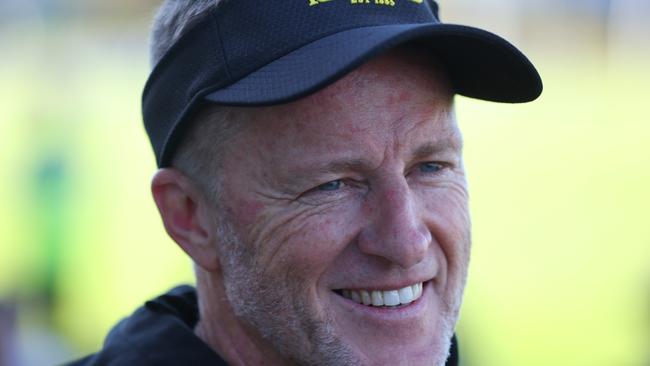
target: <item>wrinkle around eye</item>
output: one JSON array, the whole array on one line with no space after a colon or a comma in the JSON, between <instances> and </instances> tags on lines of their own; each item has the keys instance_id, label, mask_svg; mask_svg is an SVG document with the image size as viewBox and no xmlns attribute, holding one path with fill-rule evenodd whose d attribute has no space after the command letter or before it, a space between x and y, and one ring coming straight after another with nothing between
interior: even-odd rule
<instances>
[{"instance_id":1,"label":"wrinkle around eye","mask_svg":"<svg viewBox=\"0 0 650 366\"><path fill-rule=\"evenodd\" d=\"M441 171L445 168L444 164L431 161L433 162L426 162L420 163L418 164L418 168L421 173L428 174L433 174L437 173Z\"/></svg>"},{"instance_id":2,"label":"wrinkle around eye","mask_svg":"<svg viewBox=\"0 0 650 366\"><path fill-rule=\"evenodd\" d=\"M317 191L331 192L339 190L343 184L343 182L341 179L337 179L320 185L315 188Z\"/></svg>"},{"instance_id":3,"label":"wrinkle around eye","mask_svg":"<svg viewBox=\"0 0 650 366\"><path fill-rule=\"evenodd\" d=\"M431 162L440 165L440 169L432 172L422 172L420 169L420 164L408 174L408 181L417 186L428 189L439 189L454 186L466 187L466 181L464 171L463 169L452 163L438 162Z\"/></svg>"},{"instance_id":4,"label":"wrinkle around eye","mask_svg":"<svg viewBox=\"0 0 650 366\"><path fill-rule=\"evenodd\" d=\"M298 197L296 201L309 205L316 206L326 204L332 204L348 198L352 195L361 194L359 185L344 179L336 179L317 186L305 192Z\"/></svg>"},{"instance_id":5,"label":"wrinkle around eye","mask_svg":"<svg viewBox=\"0 0 650 366\"><path fill-rule=\"evenodd\" d=\"M468 192L466 180L460 177L456 176L455 177L432 180L428 182L418 184L423 189L419 192L428 196L430 194L436 195L441 193L450 198L461 199L465 201L468 199Z\"/></svg>"},{"instance_id":6,"label":"wrinkle around eye","mask_svg":"<svg viewBox=\"0 0 650 366\"><path fill-rule=\"evenodd\" d=\"M452 163L437 161L426 161L415 164L416 165L408 170L407 176L411 179L424 180L438 180L447 178L451 177L455 169Z\"/></svg>"},{"instance_id":7,"label":"wrinkle around eye","mask_svg":"<svg viewBox=\"0 0 650 366\"><path fill-rule=\"evenodd\" d=\"M253 193L258 197L264 199L269 202L290 202L293 200L293 196L287 193L283 193L275 192L273 193L265 192L258 190Z\"/></svg>"}]
</instances>

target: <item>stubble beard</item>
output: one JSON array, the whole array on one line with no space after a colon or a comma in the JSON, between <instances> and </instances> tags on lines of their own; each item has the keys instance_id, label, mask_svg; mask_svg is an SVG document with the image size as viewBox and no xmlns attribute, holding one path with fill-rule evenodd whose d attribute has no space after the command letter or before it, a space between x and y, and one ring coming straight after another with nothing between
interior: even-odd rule
<instances>
[{"instance_id":1,"label":"stubble beard","mask_svg":"<svg viewBox=\"0 0 650 366\"><path fill-rule=\"evenodd\" d=\"M270 277L263 271L264 267L256 263L256 257L250 246L240 240L232 224L226 220L220 220L218 236L222 239L221 253L226 294L229 302L236 316L254 330L280 354L288 362L295 365L314 365L331 366L361 365L365 364L341 339L334 330L334 320L332 314L325 309L321 315L309 304L306 294L310 293L306 283L280 283L281 278ZM443 301L439 329L434 345L434 366L444 366L448 357L455 326L459 311L466 276L464 274L463 283L457 295L452 297L451 302Z\"/></svg>"},{"instance_id":2,"label":"stubble beard","mask_svg":"<svg viewBox=\"0 0 650 366\"><path fill-rule=\"evenodd\" d=\"M235 315L253 329L287 361L296 365L361 365L360 361L333 331L333 318L326 310L324 316L317 314L304 295L308 293L307 285L303 283L279 283L278 278L270 277L263 271L264 267L257 263L255 253L240 239L231 223L226 220L221 220L218 234L222 241L221 253L226 294Z\"/></svg>"}]
</instances>

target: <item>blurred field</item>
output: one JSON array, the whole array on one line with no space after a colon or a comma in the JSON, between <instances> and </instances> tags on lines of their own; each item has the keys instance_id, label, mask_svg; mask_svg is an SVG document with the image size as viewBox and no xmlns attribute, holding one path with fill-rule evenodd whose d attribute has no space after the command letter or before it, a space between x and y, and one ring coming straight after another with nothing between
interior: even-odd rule
<instances>
[{"instance_id":1,"label":"blurred field","mask_svg":"<svg viewBox=\"0 0 650 366\"><path fill-rule=\"evenodd\" d=\"M647 360L650 341L650 169L650 113L647 108L649 75L645 68L632 66L606 70L583 64L578 68L563 68L542 61L547 90L538 103L518 107L461 101L459 108L466 136L466 158L470 175L474 228L473 262L461 327L461 338L472 351L468 353L476 365L643 365Z\"/></svg>"},{"instance_id":2,"label":"blurred field","mask_svg":"<svg viewBox=\"0 0 650 366\"><path fill-rule=\"evenodd\" d=\"M458 113L464 133L474 227L474 250L466 299L459 328L461 351L466 365L508 366L566 365L577 366L646 365L650 358L650 124L649 58L632 55L608 59L596 50L563 55L536 49L530 51L544 78L546 89L540 101L526 105L501 105L458 98ZM109 327L147 299L181 282L192 282L191 265L165 234L147 188L155 165L140 119L139 95L147 73L144 26L139 23L98 39L94 33L75 23L49 35L47 25L34 37L16 30L0 38L0 117L0 302L18 302L19 344L28 349L44 330L55 335L68 356L78 356L98 348Z\"/></svg>"}]
</instances>

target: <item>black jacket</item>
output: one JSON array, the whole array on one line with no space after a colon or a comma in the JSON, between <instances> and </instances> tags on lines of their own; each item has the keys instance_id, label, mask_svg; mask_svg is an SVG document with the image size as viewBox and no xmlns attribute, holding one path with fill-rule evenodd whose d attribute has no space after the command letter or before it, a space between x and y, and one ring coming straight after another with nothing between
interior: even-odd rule
<instances>
[{"instance_id":1,"label":"black jacket","mask_svg":"<svg viewBox=\"0 0 650 366\"><path fill-rule=\"evenodd\" d=\"M227 366L226 362L193 333L193 329L198 321L198 308L195 288L188 286L181 286L153 300L147 302L132 315L118 323L111 331L105 341L103 349L95 354L69 364L73 366L101 366L136 365L140 366L195 365ZM454 337L450 356L446 366L458 366L458 355L455 337Z\"/></svg>"}]
</instances>

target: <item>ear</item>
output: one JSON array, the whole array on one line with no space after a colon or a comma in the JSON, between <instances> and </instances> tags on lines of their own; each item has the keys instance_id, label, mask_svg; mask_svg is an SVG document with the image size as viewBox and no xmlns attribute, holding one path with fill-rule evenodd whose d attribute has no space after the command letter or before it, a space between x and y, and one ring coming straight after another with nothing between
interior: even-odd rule
<instances>
[{"instance_id":1,"label":"ear","mask_svg":"<svg viewBox=\"0 0 650 366\"><path fill-rule=\"evenodd\" d=\"M151 186L153 197L160 213L166 231L181 248L186 253L192 258L195 263L207 271L212 272L219 270L219 264L212 218L208 203L203 194L190 179L174 168L165 168L157 171L152 180Z\"/></svg>"}]
</instances>

